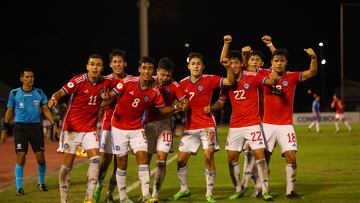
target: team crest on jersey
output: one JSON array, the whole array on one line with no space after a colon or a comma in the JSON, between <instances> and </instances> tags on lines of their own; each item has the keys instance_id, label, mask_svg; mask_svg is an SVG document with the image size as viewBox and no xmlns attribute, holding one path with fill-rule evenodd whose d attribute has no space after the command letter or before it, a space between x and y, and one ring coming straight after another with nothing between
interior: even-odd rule
<instances>
[{"instance_id":1,"label":"team crest on jersey","mask_svg":"<svg viewBox=\"0 0 360 203\"><path fill-rule=\"evenodd\" d=\"M70 88L73 88L74 87L74 83L72 82L68 82L67 86Z\"/></svg>"},{"instance_id":2,"label":"team crest on jersey","mask_svg":"<svg viewBox=\"0 0 360 203\"><path fill-rule=\"evenodd\" d=\"M203 86L198 86L197 88L199 92L200 90L200 92L204 89Z\"/></svg>"},{"instance_id":3,"label":"team crest on jersey","mask_svg":"<svg viewBox=\"0 0 360 203\"><path fill-rule=\"evenodd\" d=\"M17 149L22 149L22 145L20 143L18 144L17 145Z\"/></svg>"},{"instance_id":4,"label":"team crest on jersey","mask_svg":"<svg viewBox=\"0 0 360 203\"><path fill-rule=\"evenodd\" d=\"M24 108L24 103L20 102L19 104L19 108Z\"/></svg>"},{"instance_id":5,"label":"team crest on jersey","mask_svg":"<svg viewBox=\"0 0 360 203\"><path fill-rule=\"evenodd\" d=\"M120 146L117 145L115 148L117 152L118 151L120 150Z\"/></svg>"},{"instance_id":6,"label":"team crest on jersey","mask_svg":"<svg viewBox=\"0 0 360 203\"><path fill-rule=\"evenodd\" d=\"M244 89L247 89L251 86L247 83L244 84Z\"/></svg>"},{"instance_id":7,"label":"team crest on jersey","mask_svg":"<svg viewBox=\"0 0 360 203\"><path fill-rule=\"evenodd\" d=\"M283 81L282 83L284 87L288 86L288 81Z\"/></svg>"},{"instance_id":8,"label":"team crest on jersey","mask_svg":"<svg viewBox=\"0 0 360 203\"><path fill-rule=\"evenodd\" d=\"M147 96L144 97L145 102L147 102L149 99L149 97Z\"/></svg>"},{"instance_id":9,"label":"team crest on jersey","mask_svg":"<svg viewBox=\"0 0 360 203\"><path fill-rule=\"evenodd\" d=\"M69 149L70 147L68 143L64 143L63 149L64 148L65 149Z\"/></svg>"},{"instance_id":10,"label":"team crest on jersey","mask_svg":"<svg viewBox=\"0 0 360 203\"><path fill-rule=\"evenodd\" d=\"M123 85L122 83L118 83L117 86L118 89L122 89Z\"/></svg>"}]
</instances>

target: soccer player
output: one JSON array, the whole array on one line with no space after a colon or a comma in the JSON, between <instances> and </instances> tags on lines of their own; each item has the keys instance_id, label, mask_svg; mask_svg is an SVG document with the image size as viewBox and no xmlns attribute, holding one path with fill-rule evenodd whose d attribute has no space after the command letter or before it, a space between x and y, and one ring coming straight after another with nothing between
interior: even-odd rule
<instances>
[{"instance_id":1,"label":"soccer player","mask_svg":"<svg viewBox=\"0 0 360 203\"><path fill-rule=\"evenodd\" d=\"M229 86L234 84L234 74L231 68L227 67L227 77L225 78L215 75L202 74L205 67L203 56L199 53L195 52L191 52L188 57L188 67L191 75L181 80L180 84L189 99L189 107L186 112L186 125L184 134L179 144L179 149L177 161L178 175L180 183L180 190L172 197L175 200L190 196L190 191L188 187L188 170L187 163L191 154L196 154L196 153L201 143L203 146L205 163L206 193L205 197L208 202L216 202L213 196L214 181L215 179L216 171L214 159L214 154L219 148L217 139L215 118L212 113L206 113L205 109L211 101L211 97L214 89L225 86Z\"/></svg>"},{"instance_id":2,"label":"soccer player","mask_svg":"<svg viewBox=\"0 0 360 203\"><path fill-rule=\"evenodd\" d=\"M268 155L267 157L270 162L270 156L274 148L276 140L280 146L282 155L285 156L286 162L286 197L289 199L298 199L303 197L295 192L295 186L297 171L296 157L297 145L296 134L294 130L292 118L295 89L298 84L311 78L317 74L317 57L312 48L304 49L304 50L309 56L311 60L309 69L301 72L299 71L294 72L286 71L286 67L288 64L288 52L284 49L277 49L272 53L271 62L271 67L280 77L278 81L278 84L272 87L264 86L264 105L263 128L267 144Z\"/></svg>"},{"instance_id":3,"label":"soccer player","mask_svg":"<svg viewBox=\"0 0 360 203\"><path fill-rule=\"evenodd\" d=\"M142 57L140 60L138 70L141 76L135 77L128 77L121 80L119 82L108 95L109 99L111 99L118 95L118 98L111 122L111 133L113 152L117 157L117 164L116 179L120 198L120 202L133 202L127 197L126 190L126 178L127 154L130 146L135 155L138 166L138 175L141 184L142 198L143 202L149 201L151 197L149 189L150 183L148 159L147 151L148 147L147 140L143 124L143 115L145 115L150 106L155 106L162 114L169 114L174 112L182 105L175 104L172 106L166 106L163 98L159 90L153 82L154 65L155 61L150 57Z\"/></svg>"},{"instance_id":4,"label":"soccer player","mask_svg":"<svg viewBox=\"0 0 360 203\"><path fill-rule=\"evenodd\" d=\"M111 127L111 118L117 101L112 101L111 103L104 107L104 113L101 120L100 146L100 153L99 176L98 181L95 189L94 196L95 201L99 201L103 184L106 174L108 168L111 163L112 159L114 159L114 165L112 174L109 183L108 190L106 196L106 200L113 201L113 192L116 186L116 156L112 152L110 131ZM106 76L108 79L117 81L116 83L120 80L128 76L124 71L125 67L127 66L126 57L126 51L116 49L111 52L109 56L110 64L110 68L112 69L112 73Z\"/></svg>"},{"instance_id":5,"label":"soccer player","mask_svg":"<svg viewBox=\"0 0 360 203\"><path fill-rule=\"evenodd\" d=\"M245 142L248 144L253 152L255 159L255 166L258 170L260 180L262 189L262 195L264 200L269 201L273 200L273 196L269 194L268 179L268 167L265 158L265 144L262 131L260 127L259 102L259 93L263 84L271 86L276 84L276 80L267 78L265 76L255 72L249 72L242 69L242 59L240 51L234 50L230 51L229 54L227 49L232 39L230 35L224 36L224 48L223 50L229 59L229 66L234 70L235 78L238 83L230 87L225 87L221 89L220 97L218 101L210 107L210 111L218 110L223 108L227 99L231 100L232 112L230 123L230 127L225 147L228 153L228 160L230 176L234 185L236 190L235 193L230 196L229 199L236 199L242 197L246 189L241 183L239 178L240 174L240 170L238 162L239 155L243 149ZM274 73L272 77L277 76Z\"/></svg>"},{"instance_id":6,"label":"soccer player","mask_svg":"<svg viewBox=\"0 0 360 203\"><path fill-rule=\"evenodd\" d=\"M164 115L160 113L156 107L152 106L149 110L149 117L146 125L145 126L145 132L147 136L148 144L148 161L150 165L152 154L156 153L157 157L156 166L156 171L154 177L154 183L152 197L150 200L153 202L159 201L159 194L166 172L166 162L168 154L171 149L173 141L172 116L171 114ZM184 103L183 105L185 109L188 102L184 90L181 88L179 83L173 80L172 76L175 66L173 62L170 58L166 57L159 60L157 69L156 73L155 82L165 101L165 105L170 106L176 101Z\"/></svg>"},{"instance_id":7,"label":"soccer player","mask_svg":"<svg viewBox=\"0 0 360 203\"><path fill-rule=\"evenodd\" d=\"M314 125L316 126L316 132L319 133L320 131L320 100L320 96L318 95L314 95L315 98L312 103L312 112L313 120L308 127L308 130L309 132Z\"/></svg>"},{"instance_id":8,"label":"soccer player","mask_svg":"<svg viewBox=\"0 0 360 203\"><path fill-rule=\"evenodd\" d=\"M38 165L38 171L39 175L38 180L38 187L39 191L46 192L48 187L44 184L44 179L46 171L46 163L44 153L45 148L44 143L44 134L43 129L40 123L40 118L42 111L46 118L50 121L51 125L54 129L53 133L58 133L58 130L50 111L47 105L48 101L46 96L41 89L33 87L34 79L34 72L30 69L23 69L20 74L20 81L22 82L22 86L10 91L3 126L1 132L1 142L5 143L11 127L9 123L13 116L15 125L13 135L14 133L14 140L16 155L17 156L15 168L16 188L16 195L21 196L25 194L22 183L23 171L26 159L26 155L28 151L28 144L30 143L36 158Z\"/></svg>"},{"instance_id":9,"label":"soccer player","mask_svg":"<svg viewBox=\"0 0 360 203\"><path fill-rule=\"evenodd\" d=\"M256 165L255 164L255 157L247 141L246 141L243 149L244 153L244 157L243 174L241 182L241 197L247 190L248 183L251 177L254 182L255 190L252 196L258 198L262 197L262 184L260 180ZM241 51L242 57L241 57L244 62L242 65L242 69L251 72L255 72L258 74L263 74L267 75L269 73L261 67L264 65L264 57L261 51L254 50L249 46L244 46ZM228 41L228 43L224 43L223 49L221 54L221 58L223 57L227 57L229 46L231 42L231 36L224 36L224 42ZM262 120L263 112L263 86L259 86L259 110L260 120ZM271 40L271 36L265 36L261 39ZM261 130L263 125L260 124ZM275 46L272 45L270 48Z\"/></svg>"},{"instance_id":10,"label":"soccer player","mask_svg":"<svg viewBox=\"0 0 360 203\"><path fill-rule=\"evenodd\" d=\"M99 172L99 164L100 160L99 153L99 137L96 131L96 123L100 106L106 91L114 86L114 81L100 75L103 70L103 57L97 54L93 54L89 56L86 67L88 72L74 77L65 85L59 90L53 94L48 104L50 108L58 103L59 100L66 95L69 95L69 100L66 114L64 117L61 136L61 151L64 152L63 157L63 162L59 174L59 185L61 201L63 203L68 202L68 192L70 185L70 174L75 157L76 148L81 145L88 155L89 165L87 176L88 183L87 190L84 202L95 202L93 195L98 178Z\"/></svg>"},{"instance_id":11,"label":"soccer player","mask_svg":"<svg viewBox=\"0 0 360 203\"><path fill-rule=\"evenodd\" d=\"M333 100L331 104L331 108L335 108L336 109L335 120L336 133L340 132L339 131L339 120L340 122L341 120L348 129L350 133L353 130L345 118L344 113L344 103L342 99L341 101L341 98L335 94L333 96Z\"/></svg>"}]
</instances>

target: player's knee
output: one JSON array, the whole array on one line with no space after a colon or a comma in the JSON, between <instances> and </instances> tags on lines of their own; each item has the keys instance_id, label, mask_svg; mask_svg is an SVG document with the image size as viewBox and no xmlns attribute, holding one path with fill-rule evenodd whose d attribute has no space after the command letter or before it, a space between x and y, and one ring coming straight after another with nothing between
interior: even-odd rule
<instances>
[{"instance_id":1,"label":"player's knee","mask_svg":"<svg viewBox=\"0 0 360 203\"><path fill-rule=\"evenodd\" d=\"M286 151L285 154L286 162L289 164L296 164L296 155L295 151L291 150L292 151Z\"/></svg>"}]
</instances>

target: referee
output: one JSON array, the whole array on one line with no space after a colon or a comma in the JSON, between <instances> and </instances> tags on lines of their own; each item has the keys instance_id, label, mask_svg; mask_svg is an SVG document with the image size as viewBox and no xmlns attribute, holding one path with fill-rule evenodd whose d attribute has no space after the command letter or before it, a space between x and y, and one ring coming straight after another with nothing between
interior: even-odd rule
<instances>
[{"instance_id":1,"label":"referee","mask_svg":"<svg viewBox=\"0 0 360 203\"><path fill-rule=\"evenodd\" d=\"M10 91L7 105L7 109L4 120L3 126L1 132L1 142L5 143L11 127L9 123L12 117L14 116L14 141L17 158L15 167L16 187L17 190L16 195L21 196L25 194L22 186L23 170L26 159L26 155L28 150L28 143L30 143L37 159L39 176L38 181L38 189L44 192L48 190L44 182L44 178L46 170L46 165L44 153L44 136L42 126L40 122L40 116L42 111L45 116L51 123L53 128L53 132L57 134L58 130L47 104L48 102L46 96L41 89L33 87L34 79L34 72L30 69L24 69L20 75L20 80L22 83L22 87L17 88Z\"/></svg>"}]
</instances>

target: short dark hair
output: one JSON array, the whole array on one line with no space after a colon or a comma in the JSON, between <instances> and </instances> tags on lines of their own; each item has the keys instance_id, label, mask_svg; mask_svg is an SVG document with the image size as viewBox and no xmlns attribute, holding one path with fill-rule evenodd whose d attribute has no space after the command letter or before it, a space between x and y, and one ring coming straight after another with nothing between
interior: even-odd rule
<instances>
[{"instance_id":1,"label":"short dark hair","mask_svg":"<svg viewBox=\"0 0 360 203\"><path fill-rule=\"evenodd\" d=\"M101 54L93 53L95 54L91 54L88 59L94 58L101 59L103 61L104 61L103 56L99 55Z\"/></svg>"},{"instance_id":2,"label":"short dark hair","mask_svg":"<svg viewBox=\"0 0 360 203\"><path fill-rule=\"evenodd\" d=\"M20 77L22 77L23 76L25 72L32 72L34 71L30 68L22 68L20 72Z\"/></svg>"},{"instance_id":3,"label":"short dark hair","mask_svg":"<svg viewBox=\"0 0 360 203\"><path fill-rule=\"evenodd\" d=\"M115 49L111 51L109 55L109 60L112 61L112 60L115 56L119 56L123 58L124 61L126 61L126 52L123 50L117 49Z\"/></svg>"},{"instance_id":4,"label":"short dark hair","mask_svg":"<svg viewBox=\"0 0 360 203\"><path fill-rule=\"evenodd\" d=\"M227 57L230 59L234 58L240 60L238 61L242 62L242 58L241 51L237 50L230 50Z\"/></svg>"},{"instance_id":5,"label":"short dark hair","mask_svg":"<svg viewBox=\"0 0 360 203\"><path fill-rule=\"evenodd\" d=\"M247 58L247 60L249 60L251 56L259 56L263 62L264 60L264 55L261 51L257 50L252 50L254 51L249 52Z\"/></svg>"},{"instance_id":6,"label":"short dark hair","mask_svg":"<svg viewBox=\"0 0 360 203\"><path fill-rule=\"evenodd\" d=\"M158 63L158 69L163 69L167 71L173 71L173 70L175 67L175 65L171 58L167 57L163 57L165 58L161 58Z\"/></svg>"},{"instance_id":7,"label":"short dark hair","mask_svg":"<svg viewBox=\"0 0 360 203\"><path fill-rule=\"evenodd\" d=\"M139 66L141 66L142 63L150 63L154 65L155 67L156 60L153 58L149 56L144 56L140 58L139 62Z\"/></svg>"},{"instance_id":8,"label":"short dark hair","mask_svg":"<svg viewBox=\"0 0 360 203\"><path fill-rule=\"evenodd\" d=\"M271 60L272 58L273 60L274 56L278 55L283 56L287 59L285 60L288 60L289 54L287 50L285 49L276 49L272 54Z\"/></svg>"},{"instance_id":9,"label":"short dark hair","mask_svg":"<svg viewBox=\"0 0 360 203\"><path fill-rule=\"evenodd\" d=\"M199 58L204 64L204 59L201 53L197 52L190 52L188 56L188 63L194 58Z\"/></svg>"}]
</instances>

